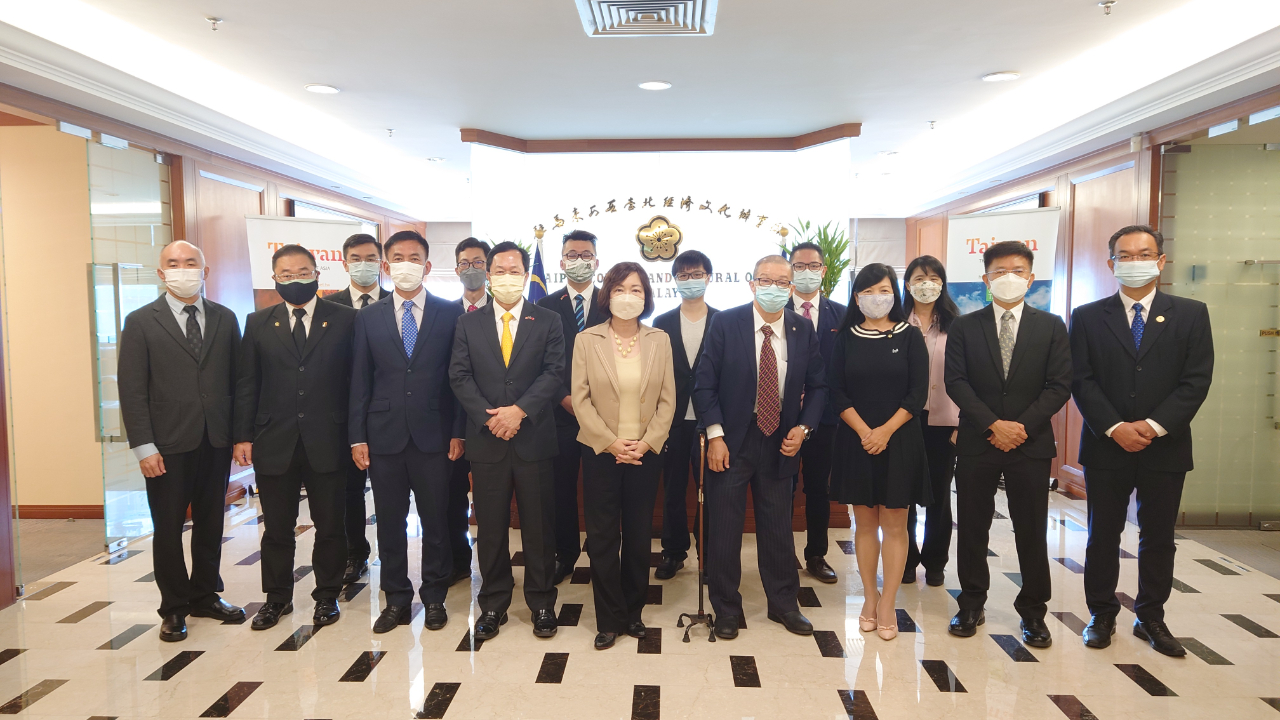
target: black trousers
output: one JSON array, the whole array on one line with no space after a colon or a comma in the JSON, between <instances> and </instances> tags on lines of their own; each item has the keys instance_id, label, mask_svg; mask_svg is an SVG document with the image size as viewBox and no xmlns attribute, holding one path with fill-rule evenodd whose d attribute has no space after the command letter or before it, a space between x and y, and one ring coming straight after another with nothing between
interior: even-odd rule
<instances>
[{"instance_id":1,"label":"black trousers","mask_svg":"<svg viewBox=\"0 0 1280 720\"><path fill-rule=\"evenodd\" d=\"M692 531L696 540L697 516L693 520L694 524L691 531L687 508L687 491L691 471L695 476L699 469L700 453L698 438L697 420L677 420L672 423L663 457L662 476L663 500L663 517L661 537L662 552L665 557L681 561L686 560L691 544L690 539Z\"/></svg>"},{"instance_id":2,"label":"black trousers","mask_svg":"<svg viewBox=\"0 0 1280 720\"><path fill-rule=\"evenodd\" d=\"M424 604L444 603L452 568L451 551L447 527L447 511L451 470L446 452L425 453L410 441L401 453L371 456L370 473L377 522L380 568L380 585L388 605L410 607L414 596L412 582L408 576L407 520L412 492L420 522L421 599Z\"/></svg>"},{"instance_id":3,"label":"black trousers","mask_svg":"<svg viewBox=\"0 0 1280 720\"><path fill-rule=\"evenodd\" d=\"M155 580L161 595L159 613L162 617L172 614L186 615L191 608L213 604L220 587L219 569L222 543L223 517L231 458L231 448L213 448L206 434L198 448L188 452L162 455L166 472L159 477L146 479L147 498L154 528L152 555ZM188 505L191 509L191 570L189 575L184 555L182 534Z\"/></svg>"},{"instance_id":4,"label":"black trousers","mask_svg":"<svg viewBox=\"0 0 1280 720\"><path fill-rule=\"evenodd\" d=\"M805 493L806 511L807 542L804 552L805 559L824 557L829 549L828 532L831 514L829 486L836 426L823 424L814 429L811 437L803 443L801 449L802 467L798 477Z\"/></svg>"},{"instance_id":5,"label":"black trousers","mask_svg":"<svg viewBox=\"0 0 1280 720\"><path fill-rule=\"evenodd\" d=\"M1175 551L1175 526L1186 473L1160 472L1136 469L1126 470L1105 470L1085 468L1089 523L1084 579L1086 599L1092 615L1116 615L1121 607L1115 595L1118 580L1120 539L1125 527L1128 505L1132 491L1137 490L1137 512L1139 524L1138 589L1134 609L1138 619L1164 621L1164 608L1172 589Z\"/></svg>"},{"instance_id":6,"label":"black trousers","mask_svg":"<svg viewBox=\"0 0 1280 720\"><path fill-rule=\"evenodd\" d=\"M926 512L923 542L917 543L917 508L914 504L910 506L908 517L909 542L906 570L912 572L921 564L928 571L943 571L948 561L953 527L953 517L951 501L951 489L956 460L956 449L950 438L956 428L951 426L932 426L927 424L928 416L927 411L921 418L927 464L929 470L933 502L925 507Z\"/></svg>"},{"instance_id":7,"label":"black trousers","mask_svg":"<svg viewBox=\"0 0 1280 720\"><path fill-rule=\"evenodd\" d=\"M577 492L582 451L582 446L577 439L579 428L578 423L557 424L558 455L553 459L555 516L554 524L555 560L573 565L580 557L582 549Z\"/></svg>"},{"instance_id":8,"label":"black trousers","mask_svg":"<svg viewBox=\"0 0 1280 720\"><path fill-rule=\"evenodd\" d=\"M448 539L451 547L453 573L469 573L472 562L472 548L469 527L471 501L469 495L471 488L470 473L472 464L464 458L451 462L447 514Z\"/></svg>"},{"instance_id":9,"label":"black trousers","mask_svg":"<svg viewBox=\"0 0 1280 720\"><path fill-rule=\"evenodd\" d=\"M299 438L288 469L281 475L257 475L257 484L265 528L260 544L262 584L268 602L292 603L294 583L295 536L301 491L305 488L314 534L312 562L316 585L311 597L315 600L336 599L341 589L347 554L345 527L346 471L342 468L332 472L323 473L313 470L308 460L303 443Z\"/></svg>"},{"instance_id":10,"label":"black trousers","mask_svg":"<svg viewBox=\"0 0 1280 720\"><path fill-rule=\"evenodd\" d=\"M769 610L780 614L798 610L797 596L799 584L791 522L793 482L791 476L779 477L780 446L785 433L781 428L766 439L753 419L740 453L731 457L729 469L719 473L708 470L705 493L708 515L715 519L708 537L707 570L710 600L717 615L743 616L741 593L739 589L741 578L741 549L744 526L747 488L750 487L753 498L758 564Z\"/></svg>"},{"instance_id":11,"label":"black trousers","mask_svg":"<svg viewBox=\"0 0 1280 720\"><path fill-rule=\"evenodd\" d=\"M554 584L555 556L555 489L551 460L525 461L518 458L514 449L508 448L504 458L495 462L472 461L473 499L477 522L477 551L482 583L477 599L482 612L504 612L510 607L514 587L509 539L511 499L514 491L520 520L522 548L524 560L524 598L530 610L554 610L558 592Z\"/></svg>"},{"instance_id":12,"label":"black trousers","mask_svg":"<svg viewBox=\"0 0 1280 720\"><path fill-rule=\"evenodd\" d=\"M370 557L371 547L366 535L367 526L365 492L369 472L358 468L352 458L348 457L344 461L346 468L345 517L344 523L347 542L347 557L353 560L362 561Z\"/></svg>"},{"instance_id":13,"label":"black trousers","mask_svg":"<svg viewBox=\"0 0 1280 720\"><path fill-rule=\"evenodd\" d=\"M639 622L646 602L649 576L653 511L663 462L660 454L646 453L641 465L619 464L609 452L598 454L585 445L582 450L584 510L598 632L625 633L631 623Z\"/></svg>"},{"instance_id":14,"label":"black trousers","mask_svg":"<svg viewBox=\"0 0 1280 720\"><path fill-rule=\"evenodd\" d=\"M1006 453L993 447L978 455L959 456L956 472L958 528L957 565L962 591L956 601L962 610L979 610L984 608L990 583L990 573L987 558L990 527L993 519L998 481L1003 473L1023 585L1013 605L1023 618L1042 619L1047 611L1047 603L1051 598L1051 584L1046 537L1047 527L1048 487L1051 459L1028 458L1018 448Z\"/></svg>"}]
</instances>

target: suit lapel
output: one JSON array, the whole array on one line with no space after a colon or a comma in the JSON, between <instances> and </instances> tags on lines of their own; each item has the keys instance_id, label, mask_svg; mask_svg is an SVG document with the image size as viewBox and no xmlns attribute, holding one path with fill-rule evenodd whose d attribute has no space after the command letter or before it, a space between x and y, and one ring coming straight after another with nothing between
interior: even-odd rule
<instances>
[{"instance_id":1,"label":"suit lapel","mask_svg":"<svg viewBox=\"0 0 1280 720\"><path fill-rule=\"evenodd\" d=\"M514 363L520 351L526 344L529 332L533 331L534 316L530 312L532 303L527 300L521 307L521 316L513 317L513 322L516 326L512 352L508 368ZM569 342L568 337L565 342Z\"/></svg>"},{"instance_id":2,"label":"suit lapel","mask_svg":"<svg viewBox=\"0 0 1280 720\"><path fill-rule=\"evenodd\" d=\"M798 325L793 324L795 320L789 320L784 313L782 320L786 342L788 358L786 374L784 380L782 398L786 399L786 388L790 384L794 369L800 356ZM812 324L809 320L799 317L800 321Z\"/></svg>"},{"instance_id":3,"label":"suit lapel","mask_svg":"<svg viewBox=\"0 0 1280 720\"><path fill-rule=\"evenodd\" d=\"M672 339L672 350L674 362L676 367L681 367L680 363L683 362L683 367L687 369L692 369L692 359L687 357L684 346L682 334L683 317L681 314L679 307L675 310L676 316L673 325L673 330L670 334Z\"/></svg>"},{"instance_id":4,"label":"suit lapel","mask_svg":"<svg viewBox=\"0 0 1280 720\"><path fill-rule=\"evenodd\" d=\"M995 324L995 304L990 304L983 309L977 312L981 315L979 323L986 338L988 347L998 375L1002 374L1003 366Z\"/></svg>"},{"instance_id":5,"label":"suit lapel","mask_svg":"<svg viewBox=\"0 0 1280 720\"><path fill-rule=\"evenodd\" d=\"M497 307L495 303L487 303L485 306L473 312L483 314L483 327L481 332L491 352L498 360L502 359L501 347L495 324L497 316L496 311Z\"/></svg>"},{"instance_id":6,"label":"suit lapel","mask_svg":"<svg viewBox=\"0 0 1280 720\"><path fill-rule=\"evenodd\" d=\"M327 334L327 321L331 313L323 303L317 301L311 323L300 359L304 361L320 341L323 335Z\"/></svg>"},{"instance_id":7,"label":"suit lapel","mask_svg":"<svg viewBox=\"0 0 1280 720\"><path fill-rule=\"evenodd\" d=\"M1007 376L1006 383L1013 378L1022 358L1026 353L1026 349L1031 333L1035 331L1033 326L1039 322L1040 311L1024 303L1022 314L1015 339L1015 344Z\"/></svg>"},{"instance_id":8,"label":"suit lapel","mask_svg":"<svg viewBox=\"0 0 1280 720\"><path fill-rule=\"evenodd\" d=\"M1103 306L1105 323L1116 336L1120 344L1133 357L1137 357L1137 349L1134 345L1131 329L1123 303L1118 294L1112 296Z\"/></svg>"},{"instance_id":9,"label":"suit lapel","mask_svg":"<svg viewBox=\"0 0 1280 720\"><path fill-rule=\"evenodd\" d=\"M156 314L156 320L179 344L193 359L199 360L186 338L184 330L179 326L168 304L167 297L163 294L152 307ZM206 315L208 314L206 305Z\"/></svg>"},{"instance_id":10,"label":"suit lapel","mask_svg":"<svg viewBox=\"0 0 1280 720\"><path fill-rule=\"evenodd\" d=\"M1148 320L1145 326L1141 343L1141 347L1137 349L1137 360L1141 360L1154 344L1171 319L1167 316L1171 313L1173 305L1171 301L1164 293L1157 291L1148 314Z\"/></svg>"},{"instance_id":11,"label":"suit lapel","mask_svg":"<svg viewBox=\"0 0 1280 720\"><path fill-rule=\"evenodd\" d=\"M389 302L385 303L385 307L381 307L376 311L382 314L389 333L394 340L399 352L407 364L409 357L405 352L401 335L395 316L395 303L394 298Z\"/></svg>"},{"instance_id":12,"label":"suit lapel","mask_svg":"<svg viewBox=\"0 0 1280 720\"><path fill-rule=\"evenodd\" d=\"M615 393L620 394L619 382L616 375L616 371L615 362L611 362L612 348L609 348L608 355L606 355L606 351L601 347L602 343L593 342L592 347L603 367L611 383ZM643 382L640 387L643 388Z\"/></svg>"},{"instance_id":13,"label":"suit lapel","mask_svg":"<svg viewBox=\"0 0 1280 720\"><path fill-rule=\"evenodd\" d=\"M205 359L209 356L210 348L218 330L221 318L221 314L214 311L207 299L202 301L205 318L205 327L201 349L201 353L200 362L203 363Z\"/></svg>"},{"instance_id":14,"label":"suit lapel","mask_svg":"<svg viewBox=\"0 0 1280 720\"><path fill-rule=\"evenodd\" d=\"M428 292L428 298L424 300L423 315L418 332L413 351L413 356L410 357L410 361L418 354L419 350L424 344L423 338L429 333L431 328L438 313L438 309L435 303L430 302L430 297Z\"/></svg>"},{"instance_id":15,"label":"suit lapel","mask_svg":"<svg viewBox=\"0 0 1280 720\"><path fill-rule=\"evenodd\" d=\"M289 322L290 314L288 304L281 302L268 318L268 322L273 324L274 334L280 342L295 359L300 359L299 354L292 336Z\"/></svg>"}]
</instances>

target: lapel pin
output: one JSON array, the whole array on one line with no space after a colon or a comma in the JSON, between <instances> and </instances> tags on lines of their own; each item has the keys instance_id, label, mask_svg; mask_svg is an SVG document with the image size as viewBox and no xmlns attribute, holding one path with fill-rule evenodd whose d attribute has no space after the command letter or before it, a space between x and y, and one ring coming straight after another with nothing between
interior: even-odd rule
<instances>
[{"instance_id":1,"label":"lapel pin","mask_svg":"<svg viewBox=\"0 0 1280 720\"><path fill-rule=\"evenodd\" d=\"M1162 315L1158 316L1157 315L1156 322L1161 323L1165 322L1165 317Z\"/></svg>"},{"instance_id":2,"label":"lapel pin","mask_svg":"<svg viewBox=\"0 0 1280 720\"><path fill-rule=\"evenodd\" d=\"M524 316L524 319L527 320L533 321L535 318L531 316Z\"/></svg>"},{"instance_id":3,"label":"lapel pin","mask_svg":"<svg viewBox=\"0 0 1280 720\"><path fill-rule=\"evenodd\" d=\"M275 324L276 327L279 327L280 325L279 321L276 321Z\"/></svg>"},{"instance_id":4,"label":"lapel pin","mask_svg":"<svg viewBox=\"0 0 1280 720\"><path fill-rule=\"evenodd\" d=\"M325 327L327 327L328 324L326 320L325 322L322 323L322 328Z\"/></svg>"}]
</instances>

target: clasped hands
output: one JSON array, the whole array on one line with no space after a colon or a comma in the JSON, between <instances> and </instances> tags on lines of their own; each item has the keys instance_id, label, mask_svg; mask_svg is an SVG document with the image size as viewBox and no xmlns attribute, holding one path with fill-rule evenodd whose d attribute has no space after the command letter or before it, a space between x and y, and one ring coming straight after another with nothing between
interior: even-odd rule
<instances>
[{"instance_id":1,"label":"clasped hands","mask_svg":"<svg viewBox=\"0 0 1280 720\"><path fill-rule=\"evenodd\" d=\"M652 447L644 440L625 440L617 437L605 450L615 456L616 464L627 464L640 465L644 456Z\"/></svg>"},{"instance_id":2,"label":"clasped hands","mask_svg":"<svg viewBox=\"0 0 1280 720\"><path fill-rule=\"evenodd\" d=\"M509 440L518 432L522 420L526 415L522 409L514 405L485 410L491 416L485 424L493 435L503 440Z\"/></svg>"},{"instance_id":3,"label":"clasped hands","mask_svg":"<svg viewBox=\"0 0 1280 720\"><path fill-rule=\"evenodd\" d=\"M1111 433L1111 438L1117 442L1126 452L1137 452L1147 447L1157 437L1157 433L1145 419L1137 422L1127 423L1122 423L1114 428Z\"/></svg>"},{"instance_id":4,"label":"clasped hands","mask_svg":"<svg viewBox=\"0 0 1280 720\"><path fill-rule=\"evenodd\" d=\"M865 425L861 431L857 431L860 438L863 449L870 455L878 455L884 451L894 431L883 425L875 428L871 428Z\"/></svg>"},{"instance_id":5,"label":"clasped hands","mask_svg":"<svg viewBox=\"0 0 1280 720\"><path fill-rule=\"evenodd\" d=\"M1004 452L1009 452L1024 443L1028 437L1024 425L1014 421L998 420L988 427L992 432L988 438L989 442L998 449Z\"/></svg>"}]
</instances>

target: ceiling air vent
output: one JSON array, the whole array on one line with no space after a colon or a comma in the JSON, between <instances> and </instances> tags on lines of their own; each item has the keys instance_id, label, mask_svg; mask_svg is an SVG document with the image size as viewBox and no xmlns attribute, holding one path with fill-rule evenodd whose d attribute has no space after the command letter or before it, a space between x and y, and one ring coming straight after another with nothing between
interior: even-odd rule
<instances>
[{"instance_id":1,"label":"ceiling air vent","mask_svg":"<svg viewBox=\"0 0 1280 720\"><path fill-rule=\"evenodd\" d=\"M590 37L629 36L707 36L713 33L717 4L718 0L576 0L584 29Z\"/></svg>"}]
</instances>

